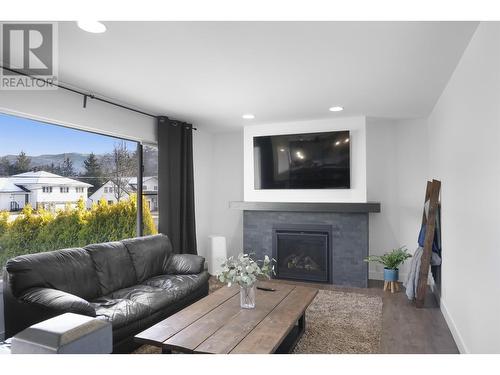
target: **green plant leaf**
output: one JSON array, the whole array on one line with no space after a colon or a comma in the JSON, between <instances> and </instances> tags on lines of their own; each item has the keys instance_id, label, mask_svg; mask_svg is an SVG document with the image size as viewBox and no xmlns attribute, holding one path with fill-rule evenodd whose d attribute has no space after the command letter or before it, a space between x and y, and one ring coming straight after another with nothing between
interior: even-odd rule
<instances>
[{"instance_id":1,"label":"green plant leaf","mask_svg":"<svg viewBox=\"0 0 500 375\"><path fill-rule=\"evenodd\" d=\"M406 251L408 251L405 246L399 247L401 248L394 249L390 252L388 252L381 256L370 256L364 259L364 261L369 262L374 262L382 264L385 268L392 269L398 269L400 265L404 263L408 258L413 256Z\"/></svg>"}]
</instances>

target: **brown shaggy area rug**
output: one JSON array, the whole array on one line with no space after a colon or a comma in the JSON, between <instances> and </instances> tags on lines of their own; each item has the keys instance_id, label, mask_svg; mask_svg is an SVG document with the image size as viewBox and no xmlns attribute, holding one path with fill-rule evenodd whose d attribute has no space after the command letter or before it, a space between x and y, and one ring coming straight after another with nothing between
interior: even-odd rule
<instances>
[{"instance_id":1,"label":"brown shaggy area rug","mask_svg":"<svg viewBox=\"0 0 500 375\"><path fill-rule=\"evenodd\" d=\"M307 310L306 315L306 330L303 336L299 341L293 352L299 354L339 354L362 353L378 353L381 334L382 316L382 298L377 296L341 291L320 290L318 294ZM134 354L155 354L160 353L160 349L154 346L144 345L134 351ZM223 285L211 277L210 282L210 293L220 288Z\"/></svg>"},{"instance_id":2,"label":"brown shaggy area rug","mask_svg":"<svg viewBox=\"0 0 500 375\"><path fill-rule=\"evenodd\" d=\"M295 347L294 353L307 354L319 354L378 353L382 322L382 301L381 297L348 292L320 290L317 296L306 312L306 331Z\"/></svg>"}]
</instances>

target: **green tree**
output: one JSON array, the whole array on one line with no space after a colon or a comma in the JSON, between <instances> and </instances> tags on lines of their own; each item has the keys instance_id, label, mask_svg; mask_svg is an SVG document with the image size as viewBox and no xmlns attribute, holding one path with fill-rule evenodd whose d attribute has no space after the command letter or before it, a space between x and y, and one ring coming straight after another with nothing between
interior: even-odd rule
<instances>
[{"instance_id":1,"label":"green tree","mask_svg":"<svg viewBox=\"0 0 500 375\"><path fill-rule=\"evenodd\" d=\"M12 170L12 166L10 163L9 159L5 156L0 159L0 176L9 176Z\"/></svg>"},{"instance_id":2,"label":"green tree","mask_svg":"<svg viewBox=\"0 0 500 375\"><path fill-rule=\"evenodd\" d=\"M7 211L0 211L0 238L6 232L8 228L8 224L9 214ZM1 248L0 246L0 250L1 252Z\"/></svg>"},{"instance_id":3,"label":"green tree","mask_svg":"<svg viewBox=\"0 0 500 375\"><path fill-rule=\"evenodd\" d=\"M30 171L31 161L31 160L26 154L24 151L21 151L19 155L18 155L14 164L14 174L24 173Z\"/></svg>"},{"instance_id":4,"label":"green tree","mask_svg":"<svg viewBox=\"0 0 500 375\"><path fill-rule=\"evenodd\" d=\"M61 175L61 167L60 165L56 165L52 162L51 164L47 164L33 167L33 170L36 171L44 171L56 174Z\"/></svg>"},{"instance_id":5,"label":"green tree","mask_svg":"<svg viewBox=\"0 0 500 375\"><path fill-rule=\"evenodd\" d=\"M70 158L66 156L60 168L61 170L61 175L67 177L71 177L75 175L75 170L74 172L73 164Z\"/></svg>"},{"instance_id":6,"label":"green tree","mask_svg":"<svg viewBox=\"0 0 500 375\"><path fill-rule=\"evenodd\" d=\"M129 198L112 205L103 200L93 205L90 211L86 209L84 200L80 199L74 209L68 205L65 209L54 213L41 209L35 211L28 203L14 221L9 222L9 212L0 212L0 275L7 259L20 255L73 247L82 247L91 243L115 241L136 236L137 203L136 194L131 194ZM144 235L158 233L147 205L143 201L143 209Z\"/></svg>"},{"instance_id":7,"label":"green tree","mask_svg":"<svg viewBox=\"0 0 500 375\"><path fill-rule=\"evenodd\" d=\"M85 171L82 175L84 178L84 182L91 184L93 187L89 189L89 194L92 194L106 182L103 173L102 168L97 158L94 153L91 153L85 161L84 159L84 165Z\"/></svg>"}]
</instances>

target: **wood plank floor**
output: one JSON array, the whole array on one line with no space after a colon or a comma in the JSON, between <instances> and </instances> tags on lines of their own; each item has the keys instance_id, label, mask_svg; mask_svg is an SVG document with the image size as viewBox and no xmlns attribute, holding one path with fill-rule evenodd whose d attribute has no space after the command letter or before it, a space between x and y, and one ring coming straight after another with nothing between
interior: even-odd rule
<instances>
[{"instance_id":1,"label":"wood plank floor","mask_svg":"<svg viewBox=\"0 0 500 375\"><path fill-rule=\"evenodd\" d=\"M424 308L418 309L408 301L403 288L401 292L393 294L382 290L384 281L370 280L368 288L348 288L322 284L304 283L281 280L272 281L313 286L319 289L334 290L382 296L383 301L382 324L382 333L380 345L380 353L387 354L455 354L459 352L450 331L440 310L437 302L430 290L427 294Z\"/></svg>"}]
</instances>

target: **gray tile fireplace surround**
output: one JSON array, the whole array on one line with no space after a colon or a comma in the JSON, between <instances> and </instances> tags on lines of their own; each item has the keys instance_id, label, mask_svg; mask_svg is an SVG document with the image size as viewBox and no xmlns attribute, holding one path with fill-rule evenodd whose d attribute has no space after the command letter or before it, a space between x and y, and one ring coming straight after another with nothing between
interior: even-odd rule
<instances>
[{"instance_id":1,"label":"gray tile fireplace surround","mask_svg":"<svg viewBox=\"0 0 500 375\"><path fill-rule=\"evenodd\" d=\"M257 203L245 204L248 202L232 202L230 207L243 210L243 243L245 251L255 253L256 259L262 259L265 255L272 256L273 248L273 227L284 225L331 225L331 242L332 256L331 269L332 275L331 279L333 284L338 285L357 287L368 287L368 264L363 260L368 254L368 246L369 212L380 212L380 203L357 203L353 206L348 204L335 204L335 206L322 206L318 203L316 208L310 204L303 204L304 211L300 211L301 205L295 203L291 212L286 204L277 204L271 208L268 203L260 207ZM364 204L366 209L362 213ZM321 212L323 207L325 212Z\"/></svg>"}]
</instances>

